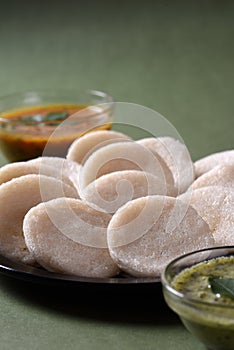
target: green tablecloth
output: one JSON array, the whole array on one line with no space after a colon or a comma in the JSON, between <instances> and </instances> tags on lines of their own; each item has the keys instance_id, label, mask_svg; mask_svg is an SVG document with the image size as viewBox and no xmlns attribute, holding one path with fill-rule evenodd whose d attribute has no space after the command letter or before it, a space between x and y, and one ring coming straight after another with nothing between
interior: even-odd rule
<instances>
[{"instance_id":1,"label":"green tablecloth","mask_svg":"<svg viewBox=\"0 0 234 350\"><path fill-rule=\"evenodd\" d=\"M26 90L35 90L41 88L92 88L107 91L118 101L137 103L154 109L166 117L177 129L187 145L194 160L212 152L233 148L234 72L233 68L234 56L233 38L234 34L234 4L230 1L99 1L10 1L1 1L0 12L0 95ZM139 295L127 303L124 295L102 299L94 292L89 301L79 294L79 290L60 293L56 291L8 279L0 276L0 349L8 349L121 349L164 349L171 350L177 348L192 350L204 349L183 327L179 320L164 304L160 290L153 296ZM1 157L1 164L7 162Z\"/></svg>"}]
</instances>

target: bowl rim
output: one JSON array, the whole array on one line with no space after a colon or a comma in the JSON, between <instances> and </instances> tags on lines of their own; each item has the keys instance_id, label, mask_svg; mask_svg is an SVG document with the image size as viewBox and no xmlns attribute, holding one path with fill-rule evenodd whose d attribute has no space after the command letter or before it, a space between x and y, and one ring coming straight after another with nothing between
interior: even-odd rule
<instances>
[{"instance_id":1,"label":"bowl rim","mask_svg":"<svg viewBox=\"0 0 234 350\"><path fill-rule=\"evenodd\" d=\"M80 89L64 88L39 88L37 89L31 89L27 90L17 91L3 95L0 96L0 101L7 98L28 94L51 93L55 92L58 93L63 93L67 92L76 93L83 92L81 93L93 94L99 96L104 96L104 95L112 102L114 101L113 96L108 93L102 90L93 89L89 89L89 88L84 89L78 88Z\"/></svg>"},{"instance_id":2,"label":"bowl rim","mask_svg":"<svg viewBox=\"0 0 234 350\"><path fill-rule=\"evenodd\" d=\"M107 106L103 110L89 116L80 119L77 123L81 123L88 120L93 119L98 116L102 113L112 112L114 108L115 99L109 94L101 90L91 89L70 89L72 88L66 89L52 89L46 88L44 89L26 90L0 96L0 104L8 99L20 97L24 98L32 96L39 96L48 94L54 94L55 97L57 93L58 94L65 94L72 93L70 94L78 93L87 94L87 96L94 96L106 98L106 101L98 103L90 103L85 109L91 106ZM7 124L19 124L24 125L24 121L23 123L20 118L16 120L2 116L1 117L1 113L5 113L10 112L17 111L17 108L12 107L12 109L0 110L0 122ZM51 103L41 103L39 102L37 106L40 107L54 105ZM41 122L36 122L36 121L31 124L25 126L29 127L39 125L37 124ZM37 104L29 106L25 106L25 109L33 109ZM61 104L63 104L62 100L63 98L61 96ZM58 123L61 124L65 121L64 120ZM22 105L22 110L24 109ZM79 104L79 101L76 102ZM47 125L42 126L46 127Z\"/></svg>"},{"instance_id":3,"label":"bowl rim","mask_svg":"<svg viewBox=\"0 0 234 350\"><path fill-rule=\"evenodd\" d=\"M167 265L162 272L161 277L161 282L164 289L165 289L174 296L179 299L179 301L184 303L191 304L195 304L208 307L217 308L229 309L233 309L234 311L234 303L233 301L233 305L228 304L216 303L207 301L203 301L199 299L193 297L189 297L184 293L180 292L171 286L170 282L168 281L166 276L169 269L176 263L188 257L199 253L211 251L211 252L232 249L233 251L233 256L234 254L234 245L231 245L227 246L219 246L207 248L202 249L193 251L182 255L174 259L170 262ZM214 258L201 260L200 263L213 259L215 258L213 257ZM217 258L225 255L221 254ZM198 263L195 264L199 264L199 261Z\"/></svg>"}]
</instances>

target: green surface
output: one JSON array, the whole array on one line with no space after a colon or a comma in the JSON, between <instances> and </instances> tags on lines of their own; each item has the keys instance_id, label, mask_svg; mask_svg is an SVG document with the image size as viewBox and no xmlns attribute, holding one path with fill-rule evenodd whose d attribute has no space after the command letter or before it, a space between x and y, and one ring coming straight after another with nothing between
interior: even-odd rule
<instances>
[{"instance_id":1,"label":"green surface","mask_svg":"<svg viewBox=\"0 0 234 350\"><path fill-rule=\"evenodd\" d=\"M113 95L116 101L134 102L155 109L163 115L175 126L186 143L194 159L213 152L233 148L234 74L233 64L234 60L234 3L230 1L90 1L10 1L1 1L0 20L0 96L14 92L42 88L90 88L106 90ZM100 306L99 296L93 293L92 306L80 299L79 292L69 302L63 299L54 301L45 291L40 293L25 287L19 282L10 282L1 277L0 294L1 309L0 320L0 350L11 349L114 349L173 349L198 350L203 348L183 327L161 300L158 307L157 296L137 296L134 306L116 307L114 298Z\"/></svg>"}]
</instances>

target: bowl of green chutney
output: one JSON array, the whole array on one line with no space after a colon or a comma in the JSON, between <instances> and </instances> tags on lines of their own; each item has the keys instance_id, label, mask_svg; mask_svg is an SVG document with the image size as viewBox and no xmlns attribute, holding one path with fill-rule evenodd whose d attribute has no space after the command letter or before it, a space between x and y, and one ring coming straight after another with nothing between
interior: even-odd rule
<instances>
[{"instance_id":1,"label":"bowl of green chutney","mask_svg":"<svg viewBox=\"0 0 234 350\"><path fill-rule=\"evenodd\" d=\"M169 263L163 272L161 277L164 297L167 304L174 312L178 314L185 327L196 337L210 350L234 350L234 246L228 247L217 247L194 252L181 256Z\"/></svg>"}]
</instances>

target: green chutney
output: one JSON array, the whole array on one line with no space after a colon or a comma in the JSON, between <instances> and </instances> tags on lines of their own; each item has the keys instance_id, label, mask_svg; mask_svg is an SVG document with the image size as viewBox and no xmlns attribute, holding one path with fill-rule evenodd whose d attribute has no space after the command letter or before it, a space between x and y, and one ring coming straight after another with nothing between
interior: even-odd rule
<instances>
[{"instance_id":1,"label":"green chutney","mask_svg":"<svg viewBox=\"0 0 234 350\"><path fill-rule=\"evenodd\" d=\"M179 314L185 326L205 344L207 345L208 349L223 350L234 350L234 299L226 295L214 294L209 283L209 277L220 278L234 278L234 256L223 256L199 263L183 270L179 274L175 276L172 282L171 286L186 297L178 301L176 298L169 301L170 306Z\"/></svg>"}]
</instances>

